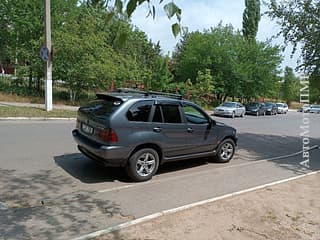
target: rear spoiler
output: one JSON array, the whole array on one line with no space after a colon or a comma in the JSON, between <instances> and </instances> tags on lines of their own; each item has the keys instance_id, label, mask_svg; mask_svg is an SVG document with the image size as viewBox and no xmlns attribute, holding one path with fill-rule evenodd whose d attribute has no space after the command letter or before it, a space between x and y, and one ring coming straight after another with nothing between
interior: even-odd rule
<instances>
[{"instance_id":1,"label":"rear spoiler","mask_svg":"<svg viewBox=\"0 0 320 240\"><path fill-rule=\"evenodd\" d=\"M123 100L121 98L108 94L101 93L97 93L96 95L97 99L99 99L109 101L120 101L122 104Z\"/></svg>"}]
</instances>

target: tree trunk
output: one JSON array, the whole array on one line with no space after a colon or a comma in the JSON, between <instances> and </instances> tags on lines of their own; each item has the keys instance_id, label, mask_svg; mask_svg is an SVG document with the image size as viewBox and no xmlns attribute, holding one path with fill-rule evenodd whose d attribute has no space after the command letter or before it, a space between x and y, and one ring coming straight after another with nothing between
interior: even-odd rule
<instances>
[{"instance_id":1,"label":"tree trunk","mask_svg":"<svg viewBox=\"0 0 320 240\"><path fill-rule=\"evenodd\" d=\"M223 98L223 102L225 102L227 98L227 96L226 94Z\"/></svg>"}]
</instances>

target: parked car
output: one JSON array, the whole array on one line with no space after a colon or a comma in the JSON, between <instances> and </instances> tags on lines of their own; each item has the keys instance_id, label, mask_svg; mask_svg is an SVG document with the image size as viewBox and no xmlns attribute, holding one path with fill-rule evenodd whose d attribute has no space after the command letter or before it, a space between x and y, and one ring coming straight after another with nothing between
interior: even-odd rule
<instances>
[{"instance_id":1,"label":"parked car","mask_svg":"<svg viewBox=\"0 0 320 240\"><path fill-rule=\"evenodd\" d=\"M166 162L201 157L209 157L223 163L228 162L233 158L237 141L236 129L214 120L203 110L194 103L183 99L178 95L150 92L143 92L124 89L104 94L97 94L97 99L79 108L77 118L76 128L72 133L80 151L85 155L104 166L120 166L125 167L127 173L134 181L143 181L151 179L160 165Z\"/></svg>"},{"instance_id":2,"label":"parked car","mask_svg":"<svg viewBox=\"0 0 320 240\"><path fill-rule=\"evenodd\" d=\"M320 105L310 105L310 109L309 112L311 113L315 113L319 114L320 112Z\"/></svg>"},{"instance_id":3,"label":"parked car","mask_svg":"<svg viewBox=\"0 0 320 240\"><path fill-rule=\"evenodd\" d=\"M245 114L245 108L241 103L237 102L224 102L219 106L215 108L214 115L221 116L229 116L233 118L236 116L238 116L243 117Z\"/></svg>"},{"instance_id":4,"label":"parked car","mask_svg":"<svg viewBox=\"0 0 320 240\"><path fill-rule=\"evenodd\" d=\"M246 114L250 115L254 115L258 116L261 115L265 115L266 113L266 111L263 103L255 102L251 102L247 104L245 108L246 108Z\"/></svg>"},{"instance_id":5,"label":"parked car","mask_svg":"<svg viewBox=\"0 0 320 240\"><path fill-rule=\"evenodd\" d=\"M269 102L268 102L264 103L265 114L266 113L268 115L276 115L278 110L277 105L275 103Z\"/></svg>"},{"instance_id":6,"label":"parked car","mask_svg":"<svg viewBox=\"0 0 320 240\"><path fill-rule=\"evenodd\" d=\"M282 114L287 114L288 110L288 105L285 103L276 103L277 107L278 108L277 113Z\"/></svg>"},{"instance_id":7,"label":"parked car","mask_svg":"<svg viewBox=\"0 0 320 240\"><path fill-rule=\"evenodd\" d=\"M302 111L305 112L305 113L310 112L310 105L308 104L304 104L302 108Z\"/></svg>"}]
</instances>

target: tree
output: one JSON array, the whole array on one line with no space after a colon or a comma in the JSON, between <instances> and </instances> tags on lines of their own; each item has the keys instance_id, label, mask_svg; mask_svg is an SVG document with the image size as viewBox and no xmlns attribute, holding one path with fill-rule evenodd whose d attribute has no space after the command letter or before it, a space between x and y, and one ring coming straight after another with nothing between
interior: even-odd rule
<instances>
[{"instance_id":1,"label":"tree","mask_svg":"<svg viewBox=\"0 0 320 240\"><path fill-rule=\"evenodd\" d=\"M283 85L282 89L283 93L283 97L286 101L288 104L292 101L297 99L297 97L299 94L299 82L295 76L292 68L288 67L285 68Z\"/></svg>"},{"instance_id":2,"label":"tree","mask_svg":"<svg viewBox=\"0 0 320 240\"><path fill-rule=\"evenodd\" d=\"M70 100L75 101L82 91L91 91L108 90L112 82L117 87L128 85L143 84L147 87L151 87L151 79L155 76L165 82L171 79L168 69L168 60L162 60L160 45L152 43L147 37L145 33L133 27L130 23L128 17L110 10L106 6L109 1L99 0L92 0L80 3L76 0L54 0L51 7L52 17L52 34L54 59L53 70L53 80L64 83L70 95ZM44 7L43 1L19 0L0 1L0 21L2 30L0 36L1 49L0 54L0 64L7 60L10 64L16 62L17 71L23 78L29 76L31 85L35 76L39 83L44 74L42 61L38 53L44 41L43 33L44 29L43 17ZM122 36L126 36L126 41L120 41ZM157 69L162 69L156 75Z\"/></svg>"},{"instance_id":3,"label":"tree","mask_svg":"<svg viewBox=\"0 0 320 240\"><path fill-rule=\"evenodd\" d=\"M29 77L29 88L31 88L32 82L34 77L40 81L40 78L44 76L43 67L43 63L39 55L40 48L43 46L44 38L44 23L43 19L44 9L44 1L22 0L8 0L4 1L0 1L0 44L1 48L0 55L0 63L7 62L15 65L15 67L18 73L22 72ZM77 0L55 0L52 4L52 24L54 29L58 29L72 12L72 10L77 8ZM29 73L24 70L28 69Z\"/></svg>"},{"instance_id":4,"label":"tree","mask_svg":"<svg viewBox=\"0 0 320 240\"><path fill-rule=\"evenodd\" d=\"M193 94L199 99L203 102L208 103L209 95L211 95L213 94L214 86L214 82L210 69L205 69L205 71L203 72L199 71L197 75L196 82L195 86L194 87Z\"/></svg>"},{"instance_id":5,"label":"tree","mask_svg":"<svg viewBox=\"0 0 320 240\"><path fill-rule=\"evenodd\" d=\"M299 68L304 70L311 74L314 73L319 76L320 74L320 47L319 43L320 35L320 23L319 19L320 13L320 2L317 0L290 0L283 1L279 4L274 0L272 0L270 4L268 4L269 10L267 13L271 19L276 20L280 27L280 31L279 35L283 36L286 44L291 43L293 46L293 53L301 46L302 61L299 65Z\"/></svg>"},{"instance_id":6,"label":"tree","mask_svg":"<svg viewBox=\"0 0 320 240\"><path fill-rule=\"evenodd\" d=\"M220 23L217 27L201 32L186 33L174 54L174 61L175 79L179 82L184 82L190 78L194 88L199 80L199 71L204 74L208 68L214 81L213 87L214 87L213 93L215 94L218 101L223 101L228 97L249 98L255 98L261 96L267 96L274 95L273 89L278 80L277 74L279 73L278 67L281 61L280 50L278 46L272 46L267 42L265 43L253 41L247 41L239 31L235 31L231 25L223 26Z\"/></svg>"},{"instance_id":7,"label":"tree","mask_svg":"<svg viewBox=\"0 0 320 240\"><path fill-rule=\"evenodd\" d=\"M258 30L258 25L261 17L260 14L260 0L245 0L245 9L243 13L243 20L242 24L243 26L242 33L243 31L243 36L248 40L255 40Z\"/></svg>"}]
</instances>

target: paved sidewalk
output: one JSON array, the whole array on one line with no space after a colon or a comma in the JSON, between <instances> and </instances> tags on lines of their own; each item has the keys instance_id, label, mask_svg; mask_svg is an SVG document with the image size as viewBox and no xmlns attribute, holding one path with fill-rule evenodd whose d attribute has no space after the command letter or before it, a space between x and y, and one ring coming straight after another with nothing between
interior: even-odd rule
<instances>
[{"instance_id":1,"label":"paved sidewalk","mask_svg":"<svg viewBox=\"0 0 320 240\"><path fill-rule=\"evenodd\" d=\"M45 104L40 104L28 103L12 102L8 102L0 101L0 106L11 106L24 107L28 107L43 108L43 109L45 108ZM79 107L77 106L59 105L53 105L53 109L73 110L75 111L78 110Z\"/></svg>"}]
</instances>

